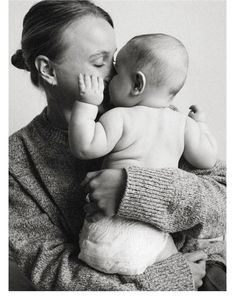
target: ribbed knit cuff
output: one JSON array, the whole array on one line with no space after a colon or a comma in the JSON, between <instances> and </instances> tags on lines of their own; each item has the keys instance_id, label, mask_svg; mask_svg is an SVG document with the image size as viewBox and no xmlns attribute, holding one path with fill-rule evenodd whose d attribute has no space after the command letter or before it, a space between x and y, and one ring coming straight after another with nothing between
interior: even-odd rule
<instances>
[{"instance_id":1,"label":"ribbed knit cuff","mask_svg":"<svg viewBox=\"0 0 235 298\"><path fill-rule=\"evenodd\" d=\"M140 282L144 284L146 288L150 287L151 290L151 285L154 284L153 280L158 283L160 278L162 280L161 284L161 288L158 290L167 291L191 291L195 290L194 282L190 268L186 260L181 253L174 255L166 260L155 264L151 269L151 267L147 269L143 276L140 277Z\"/></svg>"},{"instance_id":2,"label":"ribbed knit cuff","mask_svg":"<svg viewBox=\"0 0 235 298\"><path fill-rule=\"evenodd\" d=\"M126 169L127 175L127 182L126 189L117 214L122 217L138 220L144 222L153 224L159 227L166 226L170 227L171 223L169 222L171 219L168 215L172 200L177 199L178 195L174 186L173 185L173 180L177 179L177 169L162 169L158 170L154 169L145 169L133 166Z\"/></svg>"},{"instance_id":3,"label":"ribbed knit cuff","mask_svg":"<svg viewBox=\"0 0 235 298\"><path fill-rule=\"evenodd\" d=\"M130 276L122 276L124 282L135 282L136 286L139 290L158 291L195 291L195 288L191 270L186 260L182 254L178 253L163 261L156 263L152 266L148 267L144 273L140 275Z\"/></svg>"}]
</instances>

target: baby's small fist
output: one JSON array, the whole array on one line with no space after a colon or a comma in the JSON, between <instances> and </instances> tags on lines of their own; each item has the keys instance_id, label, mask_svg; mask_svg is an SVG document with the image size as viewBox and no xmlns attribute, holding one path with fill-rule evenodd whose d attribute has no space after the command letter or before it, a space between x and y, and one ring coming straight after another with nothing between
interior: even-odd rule
<instances>
[{"instance_id":1,"label":"baby's small fist","mask_svg":"<svg viewBox=\"0 0 235 298\"><path fill-rule=\"evenodd\" d=\"M189 109L191 110L188 115L191 118L198 122L206 122L206 115L202 109L197 105L191 105Z\"/></svg>"}]
</instances>

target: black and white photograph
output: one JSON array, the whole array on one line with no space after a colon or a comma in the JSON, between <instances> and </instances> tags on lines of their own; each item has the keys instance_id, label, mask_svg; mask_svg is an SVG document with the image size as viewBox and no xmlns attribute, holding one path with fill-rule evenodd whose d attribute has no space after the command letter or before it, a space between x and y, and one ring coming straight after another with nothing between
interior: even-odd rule
<instances>
[{"instance_id":1,"label":"black and white photograph","mask_svg":"<svg viewBox=\"0 0 235 298\"><path fill-rule=\"evenodd\" d=\"M174 291L227 291L227 262L226 167L227 163L226 100L226 0L12 0L8 3L9 13L9 47L8 166L9 170L8 237L9 242L8 259L9 268L8 291Z\"/></svg>"}]
</instances>

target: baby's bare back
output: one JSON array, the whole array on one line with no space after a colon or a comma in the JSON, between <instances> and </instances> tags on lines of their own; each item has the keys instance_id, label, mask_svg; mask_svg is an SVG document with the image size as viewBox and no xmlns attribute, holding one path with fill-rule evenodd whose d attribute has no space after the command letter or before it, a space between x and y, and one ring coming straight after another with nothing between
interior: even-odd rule
<instances>
[{"instance_id":1,"label":"baby's bare back","mask_svg":"<svg viewBox=\"0 0 235 298\"><path fill-rule=\"evenodd\" d=\"M89 222L85 221L80 237L80 250L79 258L98 270L108 273L128 274L129 275L143 273L147 267L178 252L172 238L169 234L158 230L154 227L144 223L128 220L115 216L113 217L104 217L96 222ZM122 109L124 122L123 134L120 140L113 150L105 159L103 166L105 168L123 168L131 165L155 168L166 167L177 167L179 159L184 149L184 139L185 117L179 113L168 108L162 109L156 109L139 106L132 108L117 108Z\"/></svg>"},{"instance_id":2,"label":"baby's bare back","mask_svg":"<svg viewBox=\"0 0 235 298\"><path fill-rule=\"evenodd\" d=\"M178 162L184 150L184 134L186 117L184 115L169 108L152 108L141 106L137 106L132 108L121 108L122 110L124 122L123 135L111 153L105 158L103 166L105 168L120 168L132 165L154 168L171 167L178 167Z\"/></svg>"}]
</instances>

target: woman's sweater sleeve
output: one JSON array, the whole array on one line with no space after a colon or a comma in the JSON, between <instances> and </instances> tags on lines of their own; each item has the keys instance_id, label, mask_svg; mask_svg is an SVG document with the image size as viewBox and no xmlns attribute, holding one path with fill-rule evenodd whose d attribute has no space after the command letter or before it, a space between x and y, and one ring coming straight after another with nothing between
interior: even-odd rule
<instances>
[{"instance_id":1,"label":"woman's sweater sleeve","mask_svg":"<svg viewBox=\"0 0 235 298\"><path fill-rule=\"evenodd\" d=\"M129 167L127 170L127 186L122 200L119 207L118 214L120 216L149 223L166 232L172 233L190 229L191 236L200 229L204 236L217 237L224 233L225 225L226 197L226 180L225 175L226 171L224 163L219 160L212 169L204 170L199 170L194 168L182 160L180 163L180 168L149 169L136 167Z\"/></svg>"},{"instance_id":2,"label":"woman's sweater sleeve","mask_svg":"<svg viewBox=\"0 0 235 298\"><path fill-rule=\"evenodd\" d=\"M9 193L10 197L9 208L9 229L10 251L19 268L38 290L65 290L69 291L90 290L96 291L100 290L119 291L126 290L194 290L192 275L189 267L185 259L181 254L177 254L166 260L147 269L145 273L141 275L132 277L106 274L96 271L87 266L78 260L78 246L68 240L64 231L55 224L45 212L22 186L17 180L10 176L10 180Z\"/></svg>"}]
</instances>

